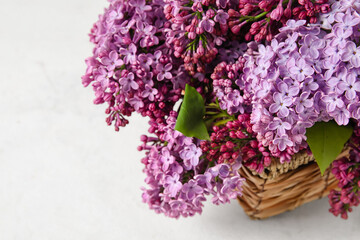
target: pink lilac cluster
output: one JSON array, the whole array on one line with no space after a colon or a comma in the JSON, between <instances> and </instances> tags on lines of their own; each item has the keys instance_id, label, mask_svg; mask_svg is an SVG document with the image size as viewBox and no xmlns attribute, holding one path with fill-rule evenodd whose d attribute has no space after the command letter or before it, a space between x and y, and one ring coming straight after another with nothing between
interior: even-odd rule
<instances>
[{"instance_id":1,"label":"pink lilac cluster","mask_svg":"<svg viewBox=\"0 0 360 240\"><path fill-rule=\"evenodd\" d=\"M211 63L215 58L218 53L218 47L222 45L226 38L224 38L228 31L227 21L229 16L226 10L230 4L232 5L229 0L220 0L216 1L212 0L193 0L166 0L165 13L166 17L171 24L167 30L167 42L173 46L175 56L183 59L186 70L190 72L191 76L197 73L205 73L205 65Z\"/></svg>"},{"instance_id":2,"label":"pink lilac cluster","mask_svg":"<svg viewBox=\"0 0 360 240\"><path fill-rule=\"evenodd\" d=\"M258 42L265 40L270 41L278 32L279 28L286 24L287 20L291 19L300 20L298 19L305 20L310 23L316 23L319 15L330 12L330 5L328 4L328 0L317 0L315 1L305 0L239 0L239 9L229 9L229 26L234 34L239 34L249 22L253 22L248 31L245 31L245 40L249 41L253 39Z\"/></svg>"},{"instance_id":3,"label":"pink lilac cluster","mask_svg":"<svg viewBox=\"0 0 360 240\"><path fill-rule=\"evenodd\" d=\"M135 111L143 115L162 122L172 109L174 104L180 99L181 92L189 78L180 61L173 57L171 49L166 43L164 30L166 23L163 11L164 3L160 0L153 1L137 0L111 0L109 6L95 24L90 34L91 40L95 45L93 56L89 57L86 61L88 67L86 73L82 78L84 86L91 84L95 92L95 104L107 103L108 107L105 112L109 115L106 122L110 125L114 122L116 131L129 122L124 116L129 116Z\"/></svg>"},{"instance_id":4,"label":"pink lilac cluster","mask_svg":"<svg viewBox=\"0 0 360 240\"><path fill-rule=\"evenodd\" d=\"M319 0L315 1L305 0L294 1L290 0L189 0L165 0L166 4L164 9L166 17L171 24L167 30L167 42L173 46L175 56L183 59L185 68L193 75L206 72L206 65L214 61L219 51L220 46L230 39L245 39L249 41L254 37L255 41L270 40L278 32L278 28L284 25L288 19L305 19L311 23L317 22L319 14L328 13L330 9L329 5L326 0Z\"/></svg>"},{"instance_id":5,"label":"pink lilac cluster","mask_svg":"<svg viewBox=\"0 0 360 240\"><path fill-rule=\"evenodd\" d=\"M197 213L202 213L203 202L206 200L205 195L212 195L212 202L215 204L227 203L231 199L236 198L241 195L242 186L244 179L239 176L238 170L242 164L237 160L215 164L205 159L202 154L202 151L199 145L199 140L185 136L179 132L174 130L177 115L176 112L171 112L165 123L151 122L150 132L155 133L156 137L141 136L143 143L138 150L146 150L146 156L142 161L145 165L144 171L147 176L145 181L149 187L143 189L143 201L158 213L163 213L167 216L174 218L192 216Z\"/></svg>"},{"instance_id":6,"label":"pink lilac cluster","mask_svg":"<svg viewBox=\"0 0 360 240\"><path fill-rule=\"evenodd\" d=\"M360 150L359 146L360 142L360 132L357 128L351 142L352 146L349 156L334 161L332 165L332 172L339 182L338 187L342 190L332 190L328 197L331 208L328 210L336 216L340 215L344 219L348 219L348 212L352 212L352 207L358 206L360 203Z\"/></svg>"},{"instance_id":7,"label":"pink lilac cluster","mask_svg":"<svg viewBox=\"0 0 360 240\"><path fill-rule=\"evenodd\" d=\"M239 157L242 161L243 165L259 173L263 173L264 167L271 165L271 160L270 153L256 140L256 136L252 129L252 125L250 122L250 114L240 114L236 120L227 122L224 126L213 126L213 132L210 137L210 141L202 141L200 144L203 154L209 162L213 161L219 164L224 163L232 163L238 161Z\"/></svg>"},{"instance_id":8,"label":"pink lilac cluster","mask_svg":"<svg viewBox=\"0 0 360 240\"><path fill-rule=\"evenodd\" d=\"M294 153L307 146L305 133L307 129L319 121L328 121L333 119L340 125L348 125L350 118L360 120L360 106L359 99L360 85L358 78L360 68L360 49L355 43L359 41L359 29L360 17L354 8L350 7L341 12L335 14L330 33L321 30L319 26L305 26L305 21L289 20L286 26L280 29L280 33L267 45L250 43L248 51L244 56L246 60L241 77L236 82L240 90L244 93L242 97L245 101L249 98L252 103L251 120L254 132L256 132L258 141L270 150L273 156L280 158L281 162L289 160Z\"/></svg>"}]
</instances>

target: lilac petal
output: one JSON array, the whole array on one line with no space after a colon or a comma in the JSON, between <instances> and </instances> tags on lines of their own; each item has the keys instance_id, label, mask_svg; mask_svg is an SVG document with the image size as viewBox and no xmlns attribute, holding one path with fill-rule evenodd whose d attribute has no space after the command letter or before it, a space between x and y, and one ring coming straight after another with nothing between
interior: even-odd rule
<instances>
[{"instance_id":1,"label":"lilac petal","mask_svg":"<svg viewBox=\"0 0 360 240\"><path fill-rule=\"evenodd\" d=\"M169 63L165 65L164 70L165 71L167 72L171 70L172 69L172 65L173 64Z\"/></svg>"},{"instance_id":2,"label":"lilac petal","mask_svg":"<svg viewBox=\"0 0 360 240\"><path fill-rule=\"evenodd\" d=\"M282 101L282 97L280 93L276 92L275 94L274 92L273 98L275 102L280 103Z\"/></svg>"},{"instance_id":3,"label":"lilac petal","mask_svg":"<svg viewBox=\"0 0 360 240\"><path fill-rule=\"evenodd\" d=\"M164 74L163 73L159 73L157 76L157 80L160 81L164 80Z\"/></svg>"},{"instance_id":4,"label":"lilac petal","mask_svg":"<svg viewBox=\"0 0 360 240\"><path fill-rule=\"evenodd\" d=\"M313 101L308 99L304 101L303 104L305 107L309 108L313 106Z\"/></svg>"},{"instance_id":5,"label":"lilac petal","mask_svg":"<svg viewBox=\"0 0 360 240\"><path fill-rule=\"evenodd\" d=\"M311 66L307 65L303 68L303 72L305 75L309 75L309 76L313 74L314 72L314 70Z\"/></svg>"},{"instance_id":6,"label":"lilac petal","mask_svg":"<svg viewBox=\"0 0 360 240\"><path fill-rule=\"evenodd\" d=\"M355 58L355 56L351 58L350 62L353 66L357 68L360 67L360 56L356 56Z\"/></svg>"},{"instance_id":7,"label":"lilac petal","mask_svg":"<svg viewBox=\"0 0 360 240\"><path fill-rule=\"evenodd\" d=\"M167 79L171 79L172 78L172 74L170 72L166 72L164 75L165 78Z\"/></svg>"},{"instance_id":8,"label":"lilac petal","mask_svg":"<svg viewBox=\"0 0 360 240\"><path fill-rule=\"evenodd\" d=\"M133 89L137 90L139 87L139 86L135 81L131 81L131 83L130 84Z\"/></svg>"},{"instance_id":9,"label":"lilac petal","mask_svg":"<svg viewBox=\"0 0 360 240\"><path fill-rule=\"evenodd\" d=\"M277 129L279 125L279 121L273 120L275 121L270 122L268 126L269 130L273 130Z\"/></svg>"},{"instance_id":10,"label":"lilac petal","mask_svg":"<svg viewBox=\"0 0 360 240\"><path fill-rule=\"evenodd\" d=\"M275 113L279 111L280 107L280 105L276 103L272 103L274 104L271 104L269 110L271 113Z\"/></svg>"},{"instance_id":11,"label":"lilac petal","mask_svg":"<svg viewBox=\"0 0 360 240\"><path fill-rule=\"evenodd\" d=\"M353 89L358 92L360 92L360 82L355 82L353 85Z\"/></svg>"},{"instance_id":12,"label":"lilac petal","mask_svg":"<svg viewBox=\"0 0 360 240\"><path fill-rule=\"evenodd\" d=\"M305 108L304 107L302 104L298 104L300 105L297 105L295 110L297 111L295 112L302 113L303 112Z\"/></svg>"},{"instance_id":13,"label":"lilac petal","mask_svg":"<svg viewBox=\"0 0 360 240\"><path fill-rule=\"evenodd\" d=\"M281 109L280 107L279 116L283 117L287 117L289 114L289 109L286 107L282 107Z\"/></svg>"},{"instance_id":14,"label":"lilac petal","mask_svg":"<svg viewBox=\"0 0 360 240\"><path fill-rule=\"evenodd\" d=\"M349 89L345 92L345 97L349 100L353 100L354 98L355 100L356 94L355 90L351 89Z\"/></svg>"},{"instance_id":15,"label":"lilac petal","mask_svg":"<svg viewBox=\"0 0 360 240\"><path fill-rule=\"evenodd\" d=\"M341 60L344 61L349 61L352 57L353 54L351 53L353 52L347 51L345 52L341 55Z\"/></svg>"},{"instance_id":16,"label":"lilac petal","mask_svg":"<svg viewBox=\"0 0 360 240\"><path fill-rule=\"evenodd\" d=\"M291 105L293 101L292 98L288 97L285 97L283 100L283 105L286 106L290 106Z\"/></svg>"}]
</instances>

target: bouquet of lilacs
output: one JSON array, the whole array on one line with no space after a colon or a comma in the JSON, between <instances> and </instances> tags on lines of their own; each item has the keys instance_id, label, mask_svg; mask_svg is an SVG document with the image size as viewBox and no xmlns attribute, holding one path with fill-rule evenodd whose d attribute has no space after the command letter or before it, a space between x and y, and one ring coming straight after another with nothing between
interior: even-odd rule
<instances>
[{"instance_id":1,"label":"bouquet of lilacs","mask_svg":"<svg viewBox=\"0 0 360 240\"><path fill-rule=\"evenodd\" d=\"M146 152L143 159L146 187L141 198L155 211L174 218L190 216L202 212L203 203L210 194L213 204L222 204L241 196L244 179L239 173L240 167L246 167L261 174L275 157L282 163L289 162L294 154L304 150L314 155L322 173L330 166L332 172L339 181L339 190L333 190L329 196L332 213L347 219L347 212L360 203L360 132L359 128L360 112L360 0L146 0L109 0L110 5L91 29L90 39L95 45L92 56L86 60L87 70L82 80L84 86L92 85L95 95L94 104L107 104L107 125L114 125L116 131L128 124L127 117L136 112L149 119L149 136L141 136L142 143L138 149ZM345 146L351 148L349 155L334 161Z\"/></svg>"}]
</instances>

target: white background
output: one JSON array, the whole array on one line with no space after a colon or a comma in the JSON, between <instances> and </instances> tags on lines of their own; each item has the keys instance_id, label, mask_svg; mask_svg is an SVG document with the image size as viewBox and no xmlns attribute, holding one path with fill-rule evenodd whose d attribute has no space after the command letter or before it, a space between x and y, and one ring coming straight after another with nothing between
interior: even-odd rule
<instances>
[{"instance_id":1,"label":"white background","mask_svg":"<svg viewBox=\"0 0 360 240\"><path fill-rule=\"evenodd\" d=\"M92 25L108 3L104 0L0 0L0 240L73 240L189 239L360 239L360 208L355 210L346 222L329 214L327 199L318 200L292 211L264 221L252 221L244 213L236 201L221 207L206 204L203 214L191 218L176 220L155 214L141 200L141 187L145 178L140 161L142 154L136 151L140 135L147 130L147 120L133 117L129 126L118 133L105 124L104 106L92 105L93 93L91 88L83 89L80 78L85 70L84 58L91 55L92 46L87 35Z\"/></svg>"}]
</instances>

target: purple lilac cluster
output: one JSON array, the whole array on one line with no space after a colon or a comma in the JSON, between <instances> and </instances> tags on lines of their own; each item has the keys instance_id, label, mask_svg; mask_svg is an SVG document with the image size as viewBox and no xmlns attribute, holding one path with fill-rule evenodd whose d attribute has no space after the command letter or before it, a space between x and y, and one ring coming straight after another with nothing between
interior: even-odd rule
<instances>
[{"instance_id":1,"label":"purple lilac cluster","mask_svg":"<svg viewBox=\"0 0 360 240\"><path fill-rule=\"evenodd\" d=\"M329 0L329 4L331 5L331 9L328 13L322 14L319 17L319 22L318 24L324 29L331 30L333 25L335 21L335 15L338 13L345 13L349 8L351 12L356 11L358 14L360 11L360 2L357 0Z\"/></svg>"},{"instance_id":2,"label":"purple lilac cluster","mask_svg":"<svg viewBox=\"0 0 360 240\"><path fill-rule=\"evenodd\" d=\"M360 120L359 99L360 85L358 78L360 68L360 49L355 43L359 41L359 30L360 16L351 6L341 12L337 12L331 25L331 32L327 33L318 26L305 26L306 21L299 21L289 20L286 26L280 29L280 33L267 45L250 43L248 50L244 57L246 61L241 78L236 82L240 90L244 92L243 98L252 100L252 111L251 116L254 131L258 133L257 137L260 142L270 150L273 156L279 157L282 162L290 159L292 154L307 146L305 133L307 128L313 126L315 122L334 120L340 125L347 125L350 118Z\"/></svg>"},{"instance_id":3,"label":"purple lilac cluster","mask_svg":"<svg viewBox=\"0 0 360 240\"><path fill-rule=\"evenodd\" d=\"M360 205L360 147L359 149L360 141L360 133L359 129L357 129L351 141L352 148L349 155L333 162L332 167L332 172L339 182L338 187L342 190L332 190L328 197L331 208L328 210L336 216L340 215L344 219L348 219L348 212L352 212L352 207Z\"/></svg>"},{"instance_id":4,"label":"purple lilac cluster","mask_svg":"<svg viewBox=\"0 0 360 240\"><path fill-rule=\"evenodd\" d=\"M209 161L202 157L202 151L199 145L199 141L185 136L179 132L174 130L177 114L173 111L166 120L166 124L155 122L151 122L150 132L158 136L156 137L141 136L143 143L138 150L146 150L146 156L142 161L145 165L144 172L148 175L145 181L148 185L148 189L143 188L143 201L147 203L150 207L158 213L163 213L167 216L177 218L181 216L186 217L202 212L203 202L206 200L205 195L212 195L212 202L215 204L227 203L231 199L236 198L241 195L242 186L244 179L239 176L238 170L241 165L239 161L225 162L218 164Z\"/></svg>"},{"instance_id":5,"label":"purple lilac cluster","mask_svg":"<svg viewBox=\"0 0 360 240\"><path fill-rule=\"evenodd\" d=\"M130 116L134 111L162 122L172 109L174 104L180 99L182 89L190 78L177 58L174 58L171 49L166 43L164 30L166 22L163 11L164 3L160 0L153 1L137 0L111 0L109 6L95 24L90 34L91 40L95 45L93 56L89 57L86 61L88 67L86 73L82 78L84 87L91 84L95 92L95 104L108 103L106 112L109 116L106 121L110 125L114 122L116 131L129 122L124 116Z\"/></svg>"}]
</instances>

